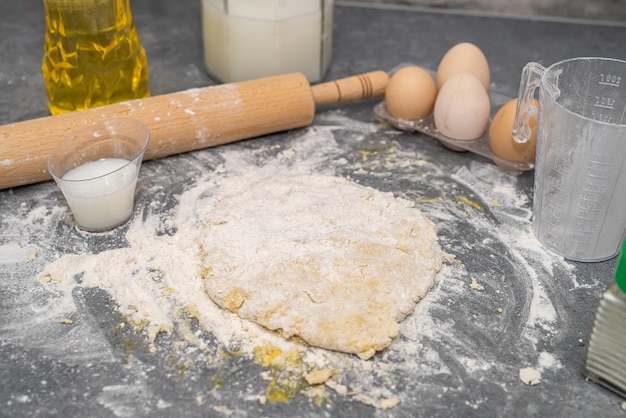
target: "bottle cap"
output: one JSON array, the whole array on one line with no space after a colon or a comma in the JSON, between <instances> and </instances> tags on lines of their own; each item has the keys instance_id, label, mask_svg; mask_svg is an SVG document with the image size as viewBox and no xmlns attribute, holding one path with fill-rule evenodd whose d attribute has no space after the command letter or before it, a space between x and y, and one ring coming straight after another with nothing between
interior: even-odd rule
<instances>
[{"instance_id":1,"label":"bottle cap","mask_svg":"<svg viewBox=\"0 0 626 418\"><path fill-rule=\"evenodd\" d=\"M617 266L615 272L615 280L618 286L622 292L626 293L626 240L622 244L622 249L617 262Z\"/></svg>"}]
</instances>

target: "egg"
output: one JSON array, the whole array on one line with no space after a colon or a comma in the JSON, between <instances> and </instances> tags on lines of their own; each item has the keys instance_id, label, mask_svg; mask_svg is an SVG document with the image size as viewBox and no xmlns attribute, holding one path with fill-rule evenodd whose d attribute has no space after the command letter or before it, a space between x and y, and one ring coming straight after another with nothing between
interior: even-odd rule
<instances>
[{"instance_id":1,"label":"egg","mask_svg":"<svg viewBox=\"0 0 626 418\"><path fill-rule=\"evenodd\" d=\"M517 143L513 138L512 134L517 104L517 99L512 99L500 108L496 113L493 118L488 132L489 146L492 152L499 157L509 161L522 162L533 162L535 158L538 117L535 113L529 120L529 126L531 130L531 137L526 143ZM538 107L538 103L535 99L534 107Z\"/></svg>"},{"instance_id":2,"label":"egg","mask_svg":"<svg viewBox=\"0 0 626 418\"><path fill-rule=\"evenodd\" d=\"M469 73L474 75L481 83L486 91L489 91L490 81L490 71L488 62L482 50L474 44L467 42L457 44L448 50L442 58L438 66L436 74L436 84L439 89L453 76L460 73Z\"/></svg>"},{"instance_id":3,"label":"egg","mask_svg":"<svg viewBox=\"0 0 626 418\"><path fill-rule=\"evenodd\" d=\"M421 119L429 115L432 111L437 93L437 89L434 79L425 69L417 66L406 66L399 69L392 74L386 87L385 94L385 99L387 110L393 117L410 120L414 120Z\"/></svg>"},{"instance_id":4,"label":"egg","mask_svg":"<svg viewBox=\"0 0 626 418\"><path fill-rule=\"evenodd\" d=\"M437 130L447 137L459 140L472 140L480 138L486 130L490 114L490 99L481 82L474 75L467 73L460 73L447 80L438 93L434 107L434 123Z\"/></svg>"}]
</instances>

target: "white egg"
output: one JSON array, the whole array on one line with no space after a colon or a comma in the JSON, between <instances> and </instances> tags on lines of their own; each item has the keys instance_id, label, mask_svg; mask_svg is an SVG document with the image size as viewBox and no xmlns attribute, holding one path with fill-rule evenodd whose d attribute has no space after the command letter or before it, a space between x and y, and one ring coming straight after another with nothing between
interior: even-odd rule
<instances>
[{"instance_id":1,"label":"white egg","mask_svg":"<svg viewBox=\"0 0 626 418\"><path fill-rule=\"evenodd\" d=\"M459 140L472 140L480 138L485 132L489 121L490 111L490 102L489 97L480 80L470 73L461 73L452 77L445 82L438 93L434 107L434 123L439 132L448 137Z\"/></svg>"}]
</instances>

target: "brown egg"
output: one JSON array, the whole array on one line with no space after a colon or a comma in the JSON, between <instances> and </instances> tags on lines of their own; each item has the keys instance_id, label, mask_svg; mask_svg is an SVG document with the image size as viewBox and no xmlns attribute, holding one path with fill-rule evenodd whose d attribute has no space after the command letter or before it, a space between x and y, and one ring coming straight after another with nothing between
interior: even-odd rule
<instances>
[{"instance_id":1,"label":"brown egg","mask_svg":"<svg viewBox=\"0 0 626 418\"><path fill-rule=\"evenodd\" d=\"M529 125L531 130L531 137L526 143L517 143L513 138L512 133L517 103L517 99L512 99L500 108L496 113L492 121L488 131L489 145L492 152L499 157L509 161L522 162L533 162L535 159L538 116L536 115L532 116L529 121ZM538 106L536 99L534 106Z\"/></svg>"},{"instance_id":2,"label":"brown egg","mask_svg":"<svg viewBox=\"0 0 626 418\"><path fill-rule=\"evenodd\" d=\"M464 42L455 45L446 52L439 63L436 75L436 81L438 89L442 87L448 79L459 73L469 73L475 76L481 83L487 92L489 91L490 81L490 71L488 62L483 52L474 44L468 42Z\"/></svg>"},{"instance_id":3,"label":"brown egg","mask_svg":"<svg viewBox=\"0 0 626 418\"><path fill-rule=\"evenodd\" d=\"M427 71L420 67L416 66L407 66L399 69L392 74L386 87L385 94L385 100L387 109L390 115L397 118L411 120L421 119L429 115L432 111L437 93L437 89L434 79Z\"/></svg>"}]
</instances>

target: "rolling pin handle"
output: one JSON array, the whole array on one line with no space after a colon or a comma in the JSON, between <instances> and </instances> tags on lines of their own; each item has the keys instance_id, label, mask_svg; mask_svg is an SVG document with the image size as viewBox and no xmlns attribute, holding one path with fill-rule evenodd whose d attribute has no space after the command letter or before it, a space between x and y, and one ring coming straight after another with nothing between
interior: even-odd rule
<instances>
[{"instance_id":1,"label":"rolling pin handle","mask_svg":"<svg viewBox=\"0 0 626 418\"><path fill-rule=\"evenodd\" d=\"M374 71L358 75L348 77L315 85L310 88L312 92L315 104L319 105L367 99L383 95L385 91L389 78L388 74L383 71Z\"/></svg>"}]
</instances>

